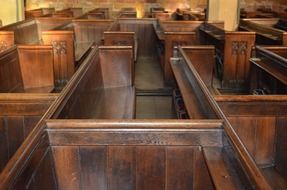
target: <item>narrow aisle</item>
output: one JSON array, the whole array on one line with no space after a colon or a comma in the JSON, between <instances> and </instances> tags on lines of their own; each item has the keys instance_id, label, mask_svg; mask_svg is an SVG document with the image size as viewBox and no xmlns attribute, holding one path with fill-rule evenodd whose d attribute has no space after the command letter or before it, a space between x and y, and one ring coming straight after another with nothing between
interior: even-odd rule
<instances>
[{"instance_id":1,"label":"narrow aisle","mask_svg":"<svg viewBox=\"0 0 287 190\"><path fill-rule=\"evenodd\" d=\"M139 90L154 90L163 89L164 87L163 73L160 65L157 58L155 57L139 57L135 66L135 87Z\"/></svg>"}]
</instances>

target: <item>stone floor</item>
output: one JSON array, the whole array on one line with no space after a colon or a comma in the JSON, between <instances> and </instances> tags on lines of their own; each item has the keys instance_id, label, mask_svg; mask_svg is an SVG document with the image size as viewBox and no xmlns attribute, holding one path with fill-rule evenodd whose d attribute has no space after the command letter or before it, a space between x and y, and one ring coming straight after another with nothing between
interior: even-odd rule
<instances>
[{"instance_id":1,"label":"stone floor","mask_svg":"<svg viewBox=\"0 0 287 190\"><path fill-rule=\"evenodd\" d=\"M174 112L172 98L171 96L137 96L136 107L136 118L141 119L174 119L176 118L176 114Z\"/></svg>"},{"instance_id":2,"label":"stone floor","mask_svg":"<svg viewBox=\"0 0 287 190\"><path fill-rule=\"evenodd\" d=\"M164 88L164 84L163 73L160 65L157 59L153 57L139 57L135 66L135 86L137 89L144 90L153 90L160 89Z\"/></svg>"},{"instance_id":3,"label":"stone floor","mask_svg":"<svg viewBox=\"0 0 287 190\"><path fill-rule=\"evenodd\" d=\"M160 91L165 89L162 69L157 59L149 57L139 57L136 65L135 78L135 84L137 91L146 90L152 93L149 95L142 96L138 95L136 98L136 118L143 119L172 119L176 118L176 114L174 112L172 98L171 96L165 96L153 95L152 91Z\"/></svg>"}]
</instances>

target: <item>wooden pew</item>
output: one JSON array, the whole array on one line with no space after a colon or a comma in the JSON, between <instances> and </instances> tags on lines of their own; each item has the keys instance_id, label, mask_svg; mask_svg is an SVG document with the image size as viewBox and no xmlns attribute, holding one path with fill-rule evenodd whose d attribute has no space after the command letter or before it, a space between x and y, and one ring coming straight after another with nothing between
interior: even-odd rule
<instances>
[{"instance_id":1,"label":"wooden pew","mask_svg":"<svg viewBox=\"0 0 287 190\"><path fill-rule=\"evenodd\" d=\"M285 144L282 140L282 136L278 135L278 131L283 131L279 133L284 133L284 124L282 125L286 120L286 116L287 100L285 95L279 95L281 91L273 91L272 93L265 95L249 95L235 94L221 95L218 90L215 95L215 99L218 103L220 107L228 118L236 132L243 142L253 158L261 169L269 184L275 189L286 189L287 181L285 170L286 166L281 159L286 157L285 152L281 151L285 149ZM182 54L184 60L189 59L192 66L199 74L203 78L203 82L210 85L210 80L206 80L206 77L210 77L211 71L207 72L208 64L206 64L206 60L198 60L198 56L202 55L202 53L206 54L207 51L198 53L201 49L194 47L190 51L188 47L184 47L183 50L187 50ZM264 48L256 47L256 57L258 57L251 62L258 62L259 66L259 58L265 63L275 68L276 68L276 64L280 64L279 61L284 62L282 60L268 51L276 52L276 54L286 55L286 47L265 47ZM280 74L273 73L274 78L279 78ZM273 59L277 57L277 61ZM199 63L203 63L203 65L199 65ZM261 69L265 67L260 66Z\"/></svg>"},{"instance_id":2,"label":"wooden pew","mask_svg":"<svg viewBox=\"0 0 287 190\"><path fill-rule=\"evenodd\" d=\"M65 42L62 37L63 34L59 34L48 39L51 41L47 40L46 30L50 30L58 26L71 22L71 18L44 18L40 17L42 18L27 20L23 21L0 28L0 33L1 49L10 48L13 44L38 45L52 45L54 49L54 61L55 83L56 86L64 86L74 72L75 68L74 65L70 66L71 62L67 61L66 47L70 48L69 44L66 41L73 43L73 40L70 33L65 34L66 40ZM58 73L63 73L61 75Z\"/></svg>"},{"instance_id":3,"label":"wooden pew","mask_svg":"<svg viewBox=\"0 0 287 190\"><path fill-rule=\"evenodd\" d=\"M122 8L119 13L117 17L118 18L137 18L137 12L135 8Z\"/></svg>"},{"instance_id":4,"label":"wooden pew","mask_svg":"<svg viewBox=\"0 0 287 190\"><path fill-rule=\"evenodd\" d=\"M161 60L162 65L166 84L172 85L174 82L173 74L170 67L169 60L172 56L174 51L174 47L176 47L180 45L198 45L200 44L199 35L199 28L203 22L201 21L160 21L159 23L159 27L155 27L155 30L158 38L160 42L159 47L160 48L164 50L165 51L161 51L162 55L158 55L164 59L165 60ZM214 24L223 25L222 21Z\"/></svg>"},{"instance_id":5,"label":"wooden pew","mask_svg":"<svg viewBox=\"0 0 287 190\"><path fill-rule=\"evenodd\" d=\"M200 28L200 38L202 44L209 45L215 45L216 49L216 58L217 56L216 71L217 77L221 80L221 84L222 88L239 88L242 86L246 85L249 76L250 68L249 63L249 59L251 56L252 48L255 43L255 32L241 32L243 31L228 32L212 24L204 23Z\"/></svg>"},{"instance_id":6,"label":"wooden pew","mask_svg":"<svg viewBox=\"0 0 287 190\"><path fill-rule=\"evenodd\" d=\"M36 17L40 17L44 16L48 14L53 14L55 12L55 8L38 8L40 9L26 10L25 11L25 19L36 18Z\"/></svg>"},{"instance_id":7,"label":"wooden pew","mask_svg":"<svg viewBox=\"0 0 287 190\"><path fill-rule=\"evenodd\" d=\"M282 45L286 46L287 44L287 34L285 31L275 28L275 25L278 23L279 19L277 18L269 18L267 19L241 19L240 22L240 27L239 25L240 30L256 32L256 43L260 45Z\"/></svg>"},{"instance_id":8,"label":"wooden pew","mask_svg":"<svg viewBox=\"0 0 287 190\"><path fill-rule=\"evenodd\" d=\"M68 8L66 9L65 9L57 11L56 12L49 15L47 16L52 17L71 17L75 18L79 17L83 15L83 9L81 8Z\"/></svg>"},{"instance_id":9,"label":"wooden pew","mask_svg":"<svg viewBox=\"0 0 287 190\"><path fill-rule=\"evenodd\" d=\"M55 77L57 84L62 85L67 83L81 63L82 63L89 52L93 44L100 45L102 42L103 33L110 26L113 21L111 20L96 20L80 19L76 19L70 23L57 28L56 29L42 32L43 43L48 45L52 45L55 50L54 59L55 67L57 68L57 72L55 73Z\"/></svg>"},{"instance_id":10,"label":"wooden pew","mask_svg":"<svg viewBox=\"0 0 287 190\"><path fill-rule=\"evenodd\" d=\"M128 119L134 118L135 110L135 90L133 86L134 84L134 66L132 50L131 46L127 46L123 47L119 46L104 46L99 49L98 54L94 54L90 62L89 68L85 74L86 77L79 81L78 88L70 96L70 98L58 117L65 118L84 119L93 118L97 119L124 118Z\"/></svg>"},{"instance_id":11,"label":"wooden pew","mask_svg":"<svg viewBox=\"0 0 287 190\"><path fill-rule=\"evenodd\" d=\"M263 90L267 94L287 94L287 75L286 77L287 69L287 47L256 47L255 51L256 53L255 58L251 59L252 66L251 70L250 85L250 92L255 91L253 90L259 89Z\"/></svg>"},{"instance_id":12,"label":"wooden pew","mask_svg":"<svg viewBox=\"0 0 287 190\"><path fill-rule=\"evenodd\" d=\"M286 104L281 102L285 97L267 97L253 96L231 95L227 96L221 95L216 95L214 100L217 100L220 107L228 118L232 125L231 130L239 136L243 144L249 149L250 146L255 147L256 145L251 142L251 138L249 138L252 122L254 119L253 115L260 115L265 106L270 104L270 110L265 112L267 115L274 111L275 115L280 112L282 113L276 116L280 117L285 114ZM198 55L191 55L192 60L191 61L181 47L179 49L178 56L171 59L172 68L179 88L182 94L185 106L188 110L189 117L193 117L197 111L194 101L196 97L202 97L202 93L195 96L192 94L198 93L200 88L204 89L208 95L210 91L206 84L206 83L211 82L205 78L209 75L204 68L209 66L204 61L200 62L204 64L202 69L196 60L200 54L195 51L200 51L200 49L189 52ZM259 145L264 149L258 149L258 159L265 160L270 159L268 151L272 152L272 146L264 147L267 143L265 142L267 136L258 137L262 140L263 145ZM242 120L236 118L231 121L229 115L233 115L241 112L243 109L247 112L242 113L242 117L248 118L249 122L242 123ZM264 188L270 189L275 186L270 181L265 172L258 170L262 178L266 178L264 180L267 186ZM265 128L258 132L257 134L265 130L262 134L269 135L268 137L273 135L268 132L270 125L265 123ZM249 152L253 159L257 162L256 158L254 152ZM278 181L282 180L282 177L275 182L278 186ZM263 121L257 124L259 125L264 124L264 119ZM201 47L201 48L211 49L211 47ZM206 106L202 100L201 102L205 108ZM264 100L269 100L269 103L264 102ZM274 173L269 173L271 176L272 174L276 177ZM237 130L241 133L242 134L238 134ZM247 143L246 139L250 140ZM200 79L202 75L204 78ZM282 185L280 181L279 185Z\"/></svg>"},{"instance_id":13,"label":"wooden pew","mask_svg":"<svg viewBox=\"0 0 287 190\"><path fill-rule=\"evenodd\" d=\"M271 189L254 163L227 121L207 90L202 86L200 80L195 80L195 88L200 88L196 92L205 96L196 96L200 102L204 101L208 107L202 105L201 109L205 109L207 114L201 115L205 118L201 120L129 120L123 119L101 120L90 120L85 117L81 119L76 116L71 117L63 113L64 110L73 110L77 112L70 103L75 94L89 96L86 91L94 88L96 83L101 83L101 81L95 81L95 74L97 66L102 64L91 64L101 56L93 49L93 53L89 55L86 61L79 69L55 103L6 166L0 176L0 188L18 189L24 187L37 189L44 184L49 189L59 188L64 189L92 189L115 188L163 189L167 187L171 189L214 189L240 189L254 187L260 189ZM243 169L251 180L252 186L244 176ZM133 59L130 46L129 51L129 60ZM117 114L111 117L116 118Z\"/></svg>"},{"instance_id":14,"label":"wooden pew","mask_svg":"<svg viewBox=\"0 0 287 190\"><path fill-rule=\"evenodd\" d=\"M46 112L52 103L54 102L58 95L56 94L20 94L16 93L12 94L2 94L1 92L0 97L0 138L0 173L5 166L9 160L21 145L40 120L41 118Z\"/></svg>"},{"instance_id":15,"label":"wooden pew","mask_svg":"<svg viewBox=\"0 0 287 190\"><path fill-rule=\"evenodd\" d=\"M285 19L281 19L283 18L279 19L279 20L274 26L274 27L282 30L287 31L287 16Z\"/></svg>"},{"instance_id":16,"label":"wooden pew","mask_svg":"<svg viewBox=\"0 0 287 190\"><path fill-rule=\"evenodd\" d=\"M110 27L108 31L104 33L104 45L128 45L133 46L134 52L134 56L135 62L138 57L152 57L157 54L155 54L156 48L155 50L156 42L156 35L154 32L153 26L156 22L156 19L146 18L142 19L119 19Z\"/></svg>"},{"instance_id":17,"label":"wooden pew","mask_svg":"<svg viewBox=\"0 0 287 190\"><path fill-rule=\"evenodd\" d=\"M21 46L11 48L0 53L0 70L1 74L0 85L0 93L17 92L51 92L55 89L54 80L53 55L53 50L52 46L48 46L20 45Z\"/></svg>"},{"instance_id":18,"label":"wooden pew","mask_svg":"<svg viewBox=\"0 0 287 190\"><path fill-rule=\"evenodd\" d=\"M92 10L88 12L88 17L94 19L109 19L110 17L110 12L109 8L105 8L103 7L101 8L97 8Z\"/></svg>"},{"instance_id":19,"label":"wooden pew","mask_svg":"<svg viewBox=\"0 0 287 190\"><path fill-rule=\"evenodd\" d=\"M284 138L286 137L286 127L287 115L286 111L287 107L287 100L286 96L236 96L216 96L215 98L231 123L233 127L258 165L261 169L263 174L274 189L287 189L287 179L286 170L287 166L285 160L287 155L286 150L287 145Z\"/></svg>"},{"instance_id":20,"label":"wooden pew","mask_svg":"<svg viewBox=\"0 0 287 190\"><path fill-rule=\"evenodd\" d=\"M112 22L111 20L107 20L103 21L97 20L77 19L66 25L64 25L53 30L42 32L43 42L45 44L52 44L57 51L55 51L54 61L56 66L58 69L58 73L55 74L56 80L59 84L63 84L67 83L67 80L71 78L77 68L82 62L86 56L94 42L96 44L101 44L102 37L102 33L109 27Z\"/></svg>"}]
</instances>

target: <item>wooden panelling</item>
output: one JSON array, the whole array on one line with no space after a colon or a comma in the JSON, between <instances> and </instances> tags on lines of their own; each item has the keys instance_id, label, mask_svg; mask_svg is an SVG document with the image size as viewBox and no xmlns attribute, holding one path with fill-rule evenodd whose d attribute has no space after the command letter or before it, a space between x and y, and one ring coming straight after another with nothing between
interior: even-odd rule
<instances>
[{"instance_id":1,"label":"wooden panelling","mask_svg":"<svg viewBox=\"0 0 287 190\"><path fill-rule=\"evenodd\" d=\"M55 84L56 86L65 84L71 78L75 71L75 66L74 59L75 61L74 44L74 33L71 31L45 31L47 32L42 32L43 43L47 45L52 45L54 50L54 70Z\"/></svg>"},{"instance_id":2,"label":"wooden panelling","mask_svg":"<svg viewBox=\"0 0 287 190\"><path fill-rule=\"evenodd\" d=\"M237 85L243 83L243 84L248 82L248 80L250 72L250 64L249 60L251 56L251 52L253 47L255 43L255 35L254 33L234 32L226 32L225 35L224 58L223 82L223 86L233 85L233 84Z\"/></svg>"},{"instance_id":3,"label":"wooden panelling","mask_svg":"<svg viewBox=\"0 0 287 190\"><path fill-rule=\"evenodd\" d=\"M40 187L45 190L52 189L58 189L54 166L51 154L51 150L48 146L48 140L47 136L43 135L37 144L32 154L29 158L25 163L24 170L17 179L13 179L13 184L10 188L10 189L17 190L22 190L23 188L28 189L37 189Z\"/></svg>"},{"instance_id":4,"label":"wooden panelling","mask_svg":"<svg viewBox=\"0 0 287 190\"><path fill-rule=\"evenodd\" d=\"M252 117L230 117L229 120L244 144L245 144L250 153L253 157L258 165L266 166L270 166L274 164L274 155L275 151L274 147L275 141L275 135L276 123L274 117L256 117L258 118Z\"/></svg>"},{"instance_id":5,"label":"wooden panelling","mask_svg":"<svg viewBox=\"0 0 287 190\"><path fill-rule=\"evenodd\" d=\"M174 80L174 79L170 64L170 58L173 57L174 49L175 47L182 46L194 45L198 45L199 43L197 39L196 33L194 32L179 33L175 32L166 32L164 33L165 51L165 55L164 72L165 82L167 82L169 84L173 84Z\"/></svg>"},{"instance_id":6,"label":"wooden panelling","mask_svg":"<svg viewBox=\"0 0 287 190\"><path fill-rule=\"evenodd\" d=\"M57 96L55 95L34 95L12 94L8 96L4 95L0 95L0 140L0 171L2 170L8 161L13 155L34 128L42 116L47 110L51 104Z\"/></svg>"},{"instance_id":7,"label":"wooden panelling","mask_svg":"<svg viewBox=\"0 0 287 190\"><path fill-rule=\"evenodd\" d=\"M73 146L72 147L62 146L52 147L53 151L56 169L60 189L104 189L135 189L139 190L154 189L158 190L163 189L196 189L194 183L200 183L193 180L198 178L202 173L206 172L206 165L204 170L195 170L198 162L202 160L203 156L195 156L202 153L200 147L186 146L182 147L164 146L111 146L81 147ZM213 189L212 183L204 183L200 185L206 189ZM204 180L210 180L208 176Z\"/></svg>"},{"instance_id":8,"label":"wooden panelling","mask_svg":"<svg viewBox=\"0 0 287 190\"><path fill-rule=\"evenodd\" d=\"M14 91L18 89L23 89L23 85L21 71L19 61L19 59L16 47L13 47L1 53L0 54L0 91L1 93L6 92L10 92Z\"/></svg>"},{"instance_id":9,"label":"wooden panelling","mask_svg":"<svg viewBox=\"0 0 287 190\"><path fill-rule=\"evenodd\" d=\"M10 31L0 31L0 52L2 52L2 51L11 47L14 45L14 32Z\"/></svg>"},{"instance_id":10,"label":"wooden panelling","mask_svg":"<svg viewBox=\"0 0 287 190\"><path fill-rule=\"evenodd\" d=\"M34 20L26 20L18 22L2 27L1 27L0 31L12 31L14 32L14 36L15 44L35 44L39 43L41 39L40 36L39 30L36 20L32 19Z\"/></svg>"},{"instance_id":11,"label":"wooden panelling","mask_svg":"<svg viewBox=\"0 0 287 190\"><path fill-rule=\"evenodd\" d=\"M47 87L51 87L53 90L54 84L54 79L53 56L53 51L52 46L26 46L20 45L22 46L18 46L18 51L22 76L24 88L27 89L32 88Z\"/></svg>"},{"instance_id":12,"label":"wooden panelling","mask_svg":"<svg viewBox=\"0 0 287 190\"><path fill-rule=\"evenodd\" d=\"M212 87L213 74L213 70L215 65L215 51L214 47L210 46L184 46L183 48L184 52L186 55L190 60L192 64L193 65L203 81L208 88Z\"/></svg>"},{"instance_id":13,"label":"wooden panelling","mask_svg":"<svg viewBox=\"0 0 287 190\"><path fill-rule=\"evenodd\" d=\"M99 50L99 58L101 70L103 81L103 86L106 88L117 87L128 86L132 86L134 83L134 76L135 70L134 72L135 66L134 68L133 53L132 49L130 46L124 47L118 47L114 46L116 47L101 47Z\"/></svg>"},{"instance_id":14,"label":"wooden panelling","mask_svg":"<svg viewBox=\"0 0 287 190\"><path fill-rule=\"evenodd\" d=\"M119 187L122 189L129 190L136 189L136 178L135 180L136 172L136 159L135 154L136 148L132 146L110 146L108 149L108 163L109 169L108 167L109 182L108 180L109 188L111 190L115 190L119 189Z\"/></svg>"},{"instance_id":15,"label":"wooden panelling","mask_svg":"<svg viewBox=\"0 0 287 190\"><path fill-rule=\"evenodd\" d=\"M90 20L82 19L78 19L73 21L73 25L75 33L75 38L77 42L93 42L97 44L97 45L101 45L103 35L104 31L107 31L113 21L111 20Z\"/></svg>"},{"instance_id":16,"label":"wooden panelling","mask_svg":"<svg viewBox=\"0 0 287 190\"><path fill-rule=\"evenodd\" d=\"M277 139L276 144L276 160L275 158L276 165L275 167L278 172L282 175L286 182L287 180L287 165L286 161L287 157L287 144L286 140L287 136L287 121L286 117L278 117L276 123L277 121L276 136Z\"/></svg>"},{"instance_id":17,"label":"wooden panelling","mask_svg":"<svg viewBox=\"0 0 287 190\"><path fill-rule=\"evenodd\" d=\"M156 35L154 31L153 26L157 20L153 19L119 19L118 22L120 26L120 31L125 32L135 32L136 40L138 43L138 56L141 57L149 57L156 54Z\"/></svg>"}]
</instances>

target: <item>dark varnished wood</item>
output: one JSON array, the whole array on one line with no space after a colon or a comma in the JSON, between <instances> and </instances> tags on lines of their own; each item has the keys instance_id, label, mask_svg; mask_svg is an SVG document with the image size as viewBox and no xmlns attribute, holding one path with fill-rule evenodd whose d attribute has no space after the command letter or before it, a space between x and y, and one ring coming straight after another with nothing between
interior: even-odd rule
<instances>
[{"instance_id":1,"label":"dark varnished wood","mask_svg":"<svg viewBox=\"0 0 287 190\"><path fill-rule=\"evenodd\" d=\"M57 95L49 94L0 94L0 113L1 111L0 120L0 134L1 138L0 153L0 172L9 160L34 128L41 117L48 109L52 102L56 99Z\"/></svg>"}]
</instances>

